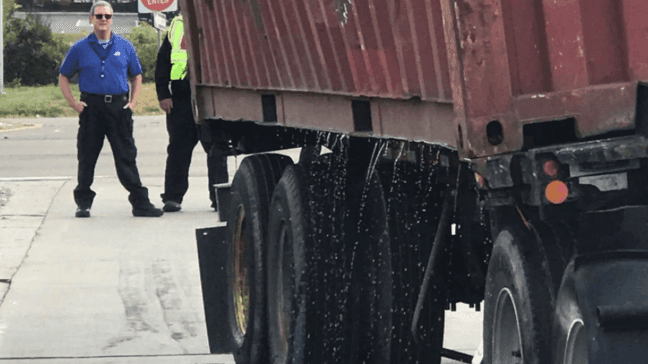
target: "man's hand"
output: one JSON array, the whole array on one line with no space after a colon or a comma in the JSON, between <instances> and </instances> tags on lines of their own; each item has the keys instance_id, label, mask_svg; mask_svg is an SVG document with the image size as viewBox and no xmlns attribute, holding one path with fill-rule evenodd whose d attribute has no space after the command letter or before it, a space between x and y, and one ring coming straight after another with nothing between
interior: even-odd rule
<instances>
[{"instance_id":1,"label":"man's hand","mask_svg":"<svg viewBox=\"0 0 648 364\"><path fill-rule=\"evenodd\" d=\"M79 114L81 114L83 111L86 106L87 108L87 104L85 102L81 101L75 101L73 105L70 106Z\"/></svg>"},{"instance_id":2,"label":"man's hand","mask_svg":"<svg viewBox=\"0 0 648 364\"><path fill-rule=\"evenodd\" d=\"M166 99L160 100L159 105L160 103L160 108L166 112L168 114L170 113L173 106L172 100L173 99L170 98Z\"/></svg>"},{"instance_id":3,"label":"man's hand","mask_svg":"<svg viewBox=\"0 0 648 364\"><path fill-rule=\"evenodd\" d=\"M136 104L135 101L131 101L131 102L126 104L124 107L124 109L131 108L129 109L134 110L135 104Z\"/></svg>"}]
</instances>

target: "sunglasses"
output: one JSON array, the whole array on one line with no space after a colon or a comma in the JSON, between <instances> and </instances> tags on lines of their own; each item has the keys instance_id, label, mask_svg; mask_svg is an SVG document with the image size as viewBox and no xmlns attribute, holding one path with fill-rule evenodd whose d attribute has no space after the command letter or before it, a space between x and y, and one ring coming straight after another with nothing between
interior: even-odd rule
<instances>
[{"instance_id":1,"label":"sunglasses","mask_svg":"<svg viewBox=\"0 0 648 364\"><path fill-rule=\"evenodd\" d=\"M112 18L112 14L95 14L95 17L100 20L102 20L105 15L105 20L110 20Z\"/></svg>"}]
</instances>

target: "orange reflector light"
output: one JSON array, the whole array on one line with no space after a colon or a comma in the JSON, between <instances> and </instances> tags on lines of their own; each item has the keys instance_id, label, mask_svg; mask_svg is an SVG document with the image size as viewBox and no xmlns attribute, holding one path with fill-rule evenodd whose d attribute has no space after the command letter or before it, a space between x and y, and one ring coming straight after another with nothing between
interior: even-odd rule
<instances>
[{"instance_id":1,"label":"orange reflector light","mask_svg":"<svg viewBox=\"0 0 648 364\"><path fill-rule=\"evenodd\" d=\"M543 166L543 170L546 175L553 178L557 176L558 174L558 166L556 162L552 160L548 160L544 162Z\"/></svg>"},{"instance_id":2,"label":"orange reflector light","mask_svg":"<svg viewBox=\"0 0 648 364\"><path fill-rule=\"evenodd\" d=\"M567 199L569 192L567 185L561 181L553 181L548 184L545 190L545 196L550 203L557 204L561 204Z\"/></svg>"}]
</instances>

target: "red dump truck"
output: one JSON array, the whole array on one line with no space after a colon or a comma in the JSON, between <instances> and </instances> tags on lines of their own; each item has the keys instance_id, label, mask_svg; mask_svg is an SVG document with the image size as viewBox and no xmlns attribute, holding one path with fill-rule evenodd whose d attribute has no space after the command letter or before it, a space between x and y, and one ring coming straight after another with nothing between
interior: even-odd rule
<instances>
[{"instance_id":1,"label":"red dump truck","mask_svg":"<svg viewBox=\"0 0 648 364\"><path fill-rule=\"evenodd\" d=\"M222 226L197 230L201 275L211 351L233 353L237 364L439 363L444 356L469 363L471 356L443 348L444 312L460 302L484 308L483 338L484 363L645 363L648 345L648 89L643 80L648 80L648 1L639 0L179 0L185 23L196 122L208 124L213 136L230 140L230 155L246 154L230 184L217 187ZM301 147L298 161L276 152Z\"/></svg>"}]
</instances>

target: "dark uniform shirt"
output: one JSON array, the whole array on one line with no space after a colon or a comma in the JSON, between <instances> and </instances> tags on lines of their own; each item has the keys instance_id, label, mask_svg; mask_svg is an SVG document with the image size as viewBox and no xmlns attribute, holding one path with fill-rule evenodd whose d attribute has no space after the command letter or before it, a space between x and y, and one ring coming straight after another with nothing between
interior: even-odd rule
<instances>
[{"instance_id":1,"label":"dark uniform shirt","mask_svg":"<svg viewBox=\"0 0 648 364\"><path fill-rule=\"evenodd\" d=\"M60 68L60 73L70 80L77 72L79 76L79 91L96 94L123 94L129 92L128 78L137 76L143 72L135 49L131 42L113 32L105 48L100 43L93 32L88 36L76 42L68 52Z\"/></svg>"},{"instance_id":2,"label":"dark uniform shirt","mask_svg":"<svg viewBox=\"0 0 648 364\"><path fill-rule=\"evenodd\" d=\"M166 36L158 52L155 74L156 90L159 101L174 97L178 99L183 99L189 97L191 94L189 71L187 67L187 75L184 79L171 81L171 53L172 47L167 35ZM169 82L171 82L171 92L169 89Z\"/></svg>"}]
</instances>

